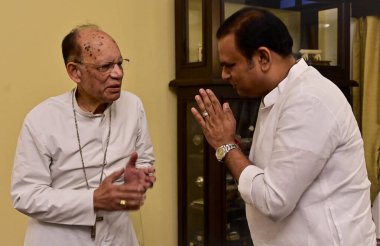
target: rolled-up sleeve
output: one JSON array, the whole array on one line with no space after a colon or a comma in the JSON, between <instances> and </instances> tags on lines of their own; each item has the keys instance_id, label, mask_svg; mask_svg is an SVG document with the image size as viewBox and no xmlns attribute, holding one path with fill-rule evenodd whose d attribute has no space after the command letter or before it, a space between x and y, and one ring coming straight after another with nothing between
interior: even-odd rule
<instances>
[{"instance_id":1,"label":"rolled-up sleeve","mask_svg":"<svg viewBox=\"0 0 380 246\"><path fill-rule=\"evenodd\" d=\"M249 204L253 204L253 198L252 194L253 186L254 179L258 176L264 174L263 170L253 165L249 165L244 169L239 178L239 183L238 188L241 195L241 196L245 202Z\"/></svg>"}]
</instances>

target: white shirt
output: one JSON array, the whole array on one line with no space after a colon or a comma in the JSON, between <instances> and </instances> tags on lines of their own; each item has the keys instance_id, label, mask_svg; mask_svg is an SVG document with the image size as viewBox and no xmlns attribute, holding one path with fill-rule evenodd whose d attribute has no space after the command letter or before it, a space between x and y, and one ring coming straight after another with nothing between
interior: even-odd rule
<instances>
[{"instance_id":1,"label":"white shirt","mask_svg":"<svg viewBox=\"0 0 380 246\"><path fill-rule=\"evenodd\" d=\"M81 162L72 105L72 93L68 92L62 95L48 99L33 109L26 117L19 137L12 178L12 189L11 193L14 207L21 212L31 217L25 240L25 246L68 246L91 246L96 245L107 246L138 245L134 231L127 212L123 211L109 212L100 210L97 214L105 217L103 221L97 223L96 240L91 239L90 232L90 227L94 225L96 216L93 204L93 193L99 184L109 126L109 111L112 110L111 131L103 179L112 173L125 167L132 152L137 151L138 155L137 164L153 164L154 160L153 149L148 131L145 113L140 99L129 92L122 92L120 98L114 102L101 114L93 114L81 110L74 99L84 163L90 189L87 189Z\"/></svg>"},{"instance_id":2,"label":"white shirt","mask_svg":"<svg viewBox=\"0 0 380 246\"><path fill-rule=\"evenodd\" d=\"M369 246L376 245L375 228L371 215L370 200L370 185L365 164L362 138L350 105L339 89L312 67L308 67L305 61L301 60L289 70L287 78L283 81L263 99L259 112L249 159L253 164L244 169L239 179L239 191L246 204L246 214L252 238L255 246L322 246Z\"/></svg>"}]
</instances>

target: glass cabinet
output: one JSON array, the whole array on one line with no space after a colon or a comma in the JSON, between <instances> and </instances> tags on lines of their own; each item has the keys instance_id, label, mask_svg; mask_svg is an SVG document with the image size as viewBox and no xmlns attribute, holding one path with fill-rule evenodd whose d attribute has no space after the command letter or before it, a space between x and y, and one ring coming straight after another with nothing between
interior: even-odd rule
<instances>
[{"instance_id":1,"label":"glass cabinet","mask_svg":"<svg viewBox=\"0 0 380 246\"><path fill-rule=\"evenodd\" d=\"M217 162L214 150L208 145L198 124L190 111L191 107L197 107L194 98L197 88L188 87L178 90L179 137L178 151L178 187L179 245L184 246L204 246L208 245L223 246L253 246L246 219L244 202L240 196L236 182L222 163ZM255 126L259 103L258 99L242 100L228 87L215 87L211 87L222 102L229 102L237 122L237 129L236 138L243 152L248 155Z\"/></svg>"},{"instance_id":2,"label":"glass cabinet","mask_svg":"<svg viewBox=\"0 0 380 246\"><path fill-rule=\"evenodd\" d=\"M223 164L217 162L214 151L207 143L200 128L190 112L190 108L196 106L194 98L200 88L210 88L215 92L220 101L230 103L237 121L237 137L244 152L248 156L255 125L260 99L241 99L227 82L220 80L221 68L218 60L216 32L222 21L240 8L250 6L267 9L277 15L287 26L294 40L293 54L297 57L302 57L337 85L351 103L351 88L356 83L350 80L350 54L349 49L350 43L350 2L336 0L332 1L320 0L175 0L175 40L176 62L176 78L170 82L170 88L177 93L178 135L178 246L214 246L253 245L245 216L244 202L241 198L235 181Z\"/></svg>"},{"instance_id":3,"label":"glass cabinet","mask_svg":"<svg viewBox=\"0 0 380 246\"><path fill-rule=\"evenodd\" d=\"M251 6L267 9L275 14L286 24L294 41L293 52L297 58L303 57L309 64L314 66L326 77L333 81L343 92L351 103L351 87L358 84L350 79L350 23L351 3L347 0L336 0L332 1L320 0L209 0L176 0L175 4L176 58L176 78L174 84L195 84L204 83L221 84L220 75L221 69L218 62L216 32L222 21L240 8Z\"/></svg>"}]
</instances>

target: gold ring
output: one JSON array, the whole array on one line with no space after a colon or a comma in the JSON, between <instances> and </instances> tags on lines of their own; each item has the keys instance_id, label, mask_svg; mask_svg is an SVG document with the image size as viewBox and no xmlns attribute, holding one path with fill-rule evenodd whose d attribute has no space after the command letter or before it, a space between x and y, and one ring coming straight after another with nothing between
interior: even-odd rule
<instances>
[{"instance_id":1,"label":"gold ring","mask_svg":"<svg viewBox=\"0 0 380 246\"><path fill-rule=\"evenodd\" d=\"M118 203L122 206L126 206L127 205L127 201L125 200L120 200L120 203Z\"/></svg>"}]
</instances>

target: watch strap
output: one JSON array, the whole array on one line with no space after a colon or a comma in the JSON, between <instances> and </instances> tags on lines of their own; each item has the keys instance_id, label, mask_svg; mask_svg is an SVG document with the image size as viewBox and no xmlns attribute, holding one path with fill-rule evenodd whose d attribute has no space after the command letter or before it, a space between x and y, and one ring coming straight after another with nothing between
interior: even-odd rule
<instances>
[{"instance_id":1,"label":"watch strap","mask_svg":"<svg viewBox=\"0 0 380 246\"><path fill-rule=\"evenodd\" d=\"M234 149L239 149L239 147L238 145L234 143L235 144L225 144L216 149L216 155L217 159L219 162L223 162L225 158L229 151L233 150Z\"/></svg>"}]
</instances>

